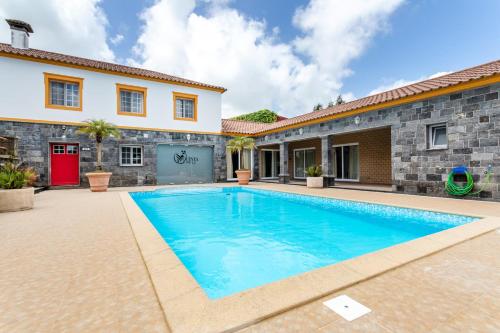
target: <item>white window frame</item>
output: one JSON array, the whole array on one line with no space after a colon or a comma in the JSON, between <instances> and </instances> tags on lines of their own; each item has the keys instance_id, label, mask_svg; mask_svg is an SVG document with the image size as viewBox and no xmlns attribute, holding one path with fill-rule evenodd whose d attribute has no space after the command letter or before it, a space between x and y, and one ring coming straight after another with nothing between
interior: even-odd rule
<instances>
[{"instance_id":1,"label":"white window frame","mask_svg":"<svg viewBox=\"0 0 500 333\"><path fill-rule=\"evenodd\" d=\"M427 149L432 150L447 149L448 147L448 140L446 140L446 144L440 145L436 145L434 144L435 136L434 138L435 130L436 128L440 128L444 126L446 134L445 134L447 139L448 137L447 123L438 123L436 124L427 125Z\"/></svg>"},{"instance_id":2,"label":"white window frame","mask_svg":"<svg viewBox=\"0 0 500 333\"><path fill-rule=\"evenodd\" d=\"M138 167L143 166L144 154L144 147L141 145L120 145L119 149L119 165L125 167ZM133 161L133 156L131 156L130 161L131 159L131 163L122 163L123 159L122 158L123 151L122 149L127 147L134 149L132 148L140 148L141 150L141 160L140 164L134 164ZM133 152L131 149L131 154L133 154Z\"/></svg>"},{"instance_id":3,"label":"white window frame","mask_svg":"<svg viewBox=\"0 0 500 333\"><path fill-rule=\"evenodd\" d=\"M74 108L80 108L80 83L74 82L65 81L54 79L49 79L49 87L50 103L51 105L67 107ZM52 85L54 83L63 84L63 91L62 100L63 104L58 104L54 103ZM73 89L71 89L71 99L68 93L68 85L76 86L76 95ZM71 100L71 105L69 104Z\"/></svg>"},{"instance_id":4,"label":"white window frame","mask_svg":"<svg viewBox=\"0 0 500 333\"><path fill-rule=\"evenodd\" d=\"M71 144L67 144L66 147L66 154L71 155L78 155L79 151L79 149L78 145ZM73 147L77 149L73 151L75 152L74 153L70 153L69 147Z\"/></svg>"},{"instance_id":5,"label":"white window frame","mask_svg":"<svg viewBox=\"0 0 500 333\"><path fill-rule=\"evenodd\" d=\"M293 149L293 169L294 179L306 179L307 177L305 168L304 169L304 177L298 177L296 176L295 159L295 152L297 151L314 150L315 152L315 160L316 158L316 148L314 147L308 147L306 148L301 148ZM304 157L304 164L305 162L305 155ZM305 167L305 164L304 166Z\"/></svg>"},{"instance_id":6,"label":"white window frame","mask_svg":"<svg viewBox=\"0 0 500 333\"><path fill-rule=\"evenodd\" d=\"M176 114L176 118L181 119L195 119L195 100L190 98L181 97L177 97L176 100L176 111L175 109ZM191 116L187 116L188 111L186 107L186 102L190 102L191 104L191 108L190 113L191 111Z\"/></svg>"},{"instance_id":7,"label":"white window frame","mask_svg":"<svg viewBox=\"0 0 500 333\"><path fill-rule=\"evenodd\" d=\"M333 170L334 176L336 181L347 182L359 182L360 180L360 154L359 145L360 144L357 142L352 143L340 144L332 145L332 149L333 148L348 146L357 146L358 148L358 177L355 179L351 179L337 178L336 175L336 170ZM332 169L333 169L334 163L333 158L334 154L333 151L331 155L332 157L332 162L331 160ZM342 155L342 169L343 167L343 156L343 152ZM344 174L343 171L342 174Z\"/></svg>"},{"instance_id":8,"label":"white window frame","mask_svg":"<svg viewBox=\"0 0 500 333\"><path fill-rule=\"evenodd\" d=\"M66 145L62 144L56 144L52 145L52 154L57 155L61 155L66 154ZM56 152L56 147L63 147L62 150L62 152Z\"/></svg>"},{"instance_id":9,"label":"white window frame","mask_svg":"<svg viewBox=\"0 0 500 333\"><path fill-rule=\"evenodd\" d=\"M278 149L261 149L261 153L263 154L264 152L269 151L273 152L272 157L272 166L275 165L276 161L274 152L278 152L279 155L280 150ZM261 177L261 179L265 179L267 180L274 179L278 179L279 177L279 171L277 176L273 177ZM262 169L264 169L264 165L262 162ZM272 168L273 170L275 169L273 168ZM262 159L263 161L263 158ZM279 169L279 166L278 167Z\"/></svg>"},{"instance_id":10,"label":"white window frame","mask_svg":"<svg viewBox=\"0 0 500 333\"><path fill-rule=\"evenodd\" d=\"M254 149L252 149L251 152L251 158L250 162L251 166L250 168L251 174L250 180L253 180L254 174ZM238 170L240 166L240 153L238 150L238 168L235 170ZM229 178L226 180L230 181L234 181L238 179L236 178L232 177L234 178ZM233 173L234 171L234 165L233 167ZM231 154L230 150L229 153Z\"/></svg>"},{"instance_id":11,"label":"white window frame","mask_svg":"<svg viewBox=\"0 0 500 333\"><path fill-rule=\"evenodd\" d=\"M120 108L119 112L124 113L136 115L144 115L144 92L124 89L120 89ZM125 109L126 105L125 100L127 94L130 94L130 109L128 110Z\"/></svg>"}]
</instances>

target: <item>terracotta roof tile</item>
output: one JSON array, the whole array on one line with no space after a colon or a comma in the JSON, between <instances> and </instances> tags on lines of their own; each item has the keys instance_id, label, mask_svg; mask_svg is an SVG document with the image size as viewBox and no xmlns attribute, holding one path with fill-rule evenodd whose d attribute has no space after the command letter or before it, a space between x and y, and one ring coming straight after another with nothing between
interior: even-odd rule
<instances>
[{"instance_id":1,"label":"terracotta roof tile","mask_svg":"<svg viewBox=\"0 0 500 333\"><path fill-rule=\"evenodd\" d=\"M225 88L195 81L174 76L150 70L132 67L106 62L56 53L35 49L23 49L15 48L8 44L0 43L0 54L6 54L16 56L20 56L42 60L59 62L65 64L81 66L89 68L114 72L124 74L165 81L176 83L183 85L188 85L215 90L222 92L226 91Z\"/></svg>"},{"instance_id":2,"label":"terracotta roof tile","mask_svg":"<svg viewBox=\"0 0 500 333\"><path fill-rule=\"evenodd\" d=\"M304 122L327 117L332 115L382 103L410 96L417 95L429 91L436 90L452 86L469 81L475 80L500 74L500 60L491 62L445 75L391 90L363 98L343 104L334 106L329 108L300 115L295 117L269 124L265 124L230 120L223 120L222 126L223 132L232 133L239 133L248 135L253 134L259 134L263 132L277 130L288 126L299 125Z\"/></svg>"}]
</instances>

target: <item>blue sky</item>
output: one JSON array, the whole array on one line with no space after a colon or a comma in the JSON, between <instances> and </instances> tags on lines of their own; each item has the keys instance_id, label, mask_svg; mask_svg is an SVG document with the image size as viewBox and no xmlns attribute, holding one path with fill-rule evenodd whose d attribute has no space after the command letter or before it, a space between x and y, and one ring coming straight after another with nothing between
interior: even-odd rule
<instances>
[{"instance_id":1,"label":"blue sky","mask_svg":"<svg viewBox=\"0 0 500 333\"><path fill-rule=\"evenodd\" d=\"M434 73L445 71L453 71L500 58L500 1L496 0L471 1L467 0L420 0L406 2L392 14L386 31L375 36L366 51L358 58L352 60L350 66L354 73L343 81L342 91L353 92L356 97L364 96L377 87L388 84L400 79L409 80L416 80ZM265 20L269 31L274 27L279 27L279 39L287 43L301 33L292 23L292 19L297 7L307 5L308 0L235 0L230 5L249 17L260 20ZM113 48L119 58L127 58L131 56L131 49L139 35L141 25L137 17L143 8L151 4L152 0L125 1L117 0L103 0L102 6L110 22L109 29L112 35L119 33L125 36L123 42ZM195 11L204 15L203 4Z\"/></svg>"},{"instance_id":2,"label":"blue sky","mask_svg":"<svg viewBox=\"0 0 500 333\"><path fill-rule=\"evenodd\" d=\"M500 58L500 0L494 0L190 0L43 0L2 0L0 4L0 18L17 18L30 22L35 30L30 41L31 47L142 67L203 82L224 86L228 89L222 100L223 116L227 117L264 108L272 109L287 117L309 112L316 103L326 104L340 93L349 100L375 93L444 73L480 64ZM7 42L10 37L5 24L0 31L0 41Z\"/></svg>"}]
</instances>

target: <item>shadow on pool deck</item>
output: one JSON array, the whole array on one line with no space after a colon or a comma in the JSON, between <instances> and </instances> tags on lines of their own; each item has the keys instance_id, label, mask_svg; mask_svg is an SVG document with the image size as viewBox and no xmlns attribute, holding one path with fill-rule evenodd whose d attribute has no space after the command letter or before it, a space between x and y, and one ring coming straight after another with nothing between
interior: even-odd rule
<instances>
[{"instance_id":1,"label":"shadow on pool deck","mask_svg":"<svg viewBox=\"0 0 500 333\"><path fill-rule=\"evenodd\" d=\"M36 195L35 210L0 214L0 332L26 332L30 331L53 332L65 331L74 332L119 331L168 332L168 327L121 204L118 192L124 189L113 189L107 193L91 193L87 189L48 191ZM286 312L244 329L243 332L375 332L400 331L411 332L500 331L497 315L500 311L500 232L497 230L442 251L336 293L348 295L372 309L371 313L352 322L346 321L322 305L322 301L333 295ZM361 192L350 190L326 189L311 191L301 187L266 184L258 187L304 193L319 194L341 198L406 205L416 205L465 213L500 216L500 203L449 200L384 193Z\"/></svg>"}]
</instances>

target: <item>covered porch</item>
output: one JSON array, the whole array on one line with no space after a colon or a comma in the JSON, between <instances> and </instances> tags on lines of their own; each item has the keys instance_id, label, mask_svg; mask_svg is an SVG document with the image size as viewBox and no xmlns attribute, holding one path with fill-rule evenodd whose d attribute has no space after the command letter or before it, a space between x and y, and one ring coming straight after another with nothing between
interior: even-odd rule
<instances>
[{"instance_id":1,"label":"covered porch","mask_svg":"<svg viewBox=\"0 0 500 333\"><path fill-rule=\"evenodd\" d=\"M340 134L325 135L318 137L309 137L302 140L287 141L278 143L260 144L257 149L256 153L258 177L260 181L299 185L305 185L306 179L306 169L311 166L322 165L325 187L336 187L348 189L383 191L392 191L391 134L390 127L380 128Z\"/></svg>"}]
</instances>

